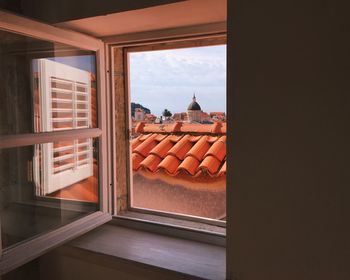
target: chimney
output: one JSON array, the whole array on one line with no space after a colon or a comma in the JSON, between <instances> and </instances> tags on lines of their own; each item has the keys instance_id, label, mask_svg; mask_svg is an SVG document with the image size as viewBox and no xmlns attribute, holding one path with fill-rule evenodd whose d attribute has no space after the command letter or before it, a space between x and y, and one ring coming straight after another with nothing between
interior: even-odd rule
<instances>
[{"instance_id":1,"label":"chimney","mask_svg":"<svg viewBox=\"0 0 350 280\"><path fill-rule=\"evenodd\" d=\"M181 129L183 122L179 121L178 121L176 122L175 122L171 130L173 132L180 132L181 130Z\"/></svg>"},{"instance_id":2,"label":"chimney","mask_svg":"<svg viewBox=\"0 0 350 280\"><path fill-rule=\"evenodd\" d=\"M214 134L221 133L222 123L223 122L214 122L214 124L212 126L211 133L216 133Z\"/></svg>"},{"instance_id":3,"label":"chimney","mask_svg":"<svg viewBox=\"0 0 350 280\"><path fill-rule=\"evenodd\" d=\"M142 133L144 132L145 122L139 122L136 127L135 130L136 133Z\"/></svg>"}]
</instances>

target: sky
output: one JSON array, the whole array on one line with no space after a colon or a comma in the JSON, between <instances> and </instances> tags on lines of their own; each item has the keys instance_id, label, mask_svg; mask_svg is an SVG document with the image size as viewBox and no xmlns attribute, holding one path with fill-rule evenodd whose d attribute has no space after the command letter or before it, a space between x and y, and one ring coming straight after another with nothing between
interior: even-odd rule
<instances>
[{"instance_id":1,"label":"sky","mask_svg":"<svg viewBox=\"0 0 350 280\"><path fill-rule=\"evenodd\" d=\"M167 50L130 53L130 78L131 102L139 103L150 109L153 114L160 116L165 108L169 110L173 113L180 112L186 112L188 106L192 101L194 92L203 112L213 112L217 111L226 112L226 45L213 46Z\"/></svg>"},{"instance_id":2,"label":"sky","mask_svg":"<svg viewBox=\"0 0 350 280\"><path fill-rule=\"evenodd\" d=\"M57 57L52 57L48 59L77 68L93 73L95 73L95 63L96 65L95 56L93 55L83 55L77 56L79 55L75 56Z\"/></svg>"}]
</instances>

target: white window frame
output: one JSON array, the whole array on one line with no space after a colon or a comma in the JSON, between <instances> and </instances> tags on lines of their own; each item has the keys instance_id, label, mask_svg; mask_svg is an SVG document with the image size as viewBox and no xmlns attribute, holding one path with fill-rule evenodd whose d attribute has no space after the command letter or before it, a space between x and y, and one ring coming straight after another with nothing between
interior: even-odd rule
<instances>
[{"instance_id":1,"label":"white window frame","mask_svg":"<svg viewBox=\"0 0 350 280\"><path fill-rule=\"evenodd\" d=\"M0 242L0 276L47 252L50 249L58 246L105 223L111 219L110 210L110 187L111 182L110 178L108 149L109 142L107 138L108 134L107 130L109 118L108 95L106 86L105 65L105 45L101 40L75 32L62 29L46 24L25 18L6 12L0 11L0 30L16 33L35 38L61 43L96 52L98 107L98 128L91 128L61 131L47 132L0 136L0 148L10 148L42 144L57 141L62 141L85 138L99 138L99 180L100 184L99 199L100 210L86 216L69 224L62 226L55 230L40 235L10 248L3 249Z\"/></svg>"}]
</instances>

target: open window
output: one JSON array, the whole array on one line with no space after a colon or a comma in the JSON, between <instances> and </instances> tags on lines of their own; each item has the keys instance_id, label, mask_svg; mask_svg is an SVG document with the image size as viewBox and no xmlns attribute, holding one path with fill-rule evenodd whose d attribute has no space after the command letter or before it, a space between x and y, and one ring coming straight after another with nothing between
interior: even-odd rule
<instances>
[{"instance_id":1,"label":"open window","mask_svg":"<svg viewBox=\"0 0 350 280\"><path fill-rule=\"evenodd\" d=\"M213 36L205 36L198 38L188 38L171 41L143 44L138 41L136 46L112 47L114 72L120 75L114 75L115 94L116 130L124 129L129 132L129 139L116 138L117 155L116 164L126 161L128 165L122 174L118 174L117 197L117 215L144 219L149 213L158 222L163 222L162 217L174 218L180 221L193 221L225 227L226 211L226 36L217 34Z\"/></svg>"},{"instance_id":2,"label":"open window","mask_svg":"<svg viewBox=\"0 0 350 280\"><path fill-rule=\"evenodd\" d=\"M108 148L107 133L108 108L104 72L104 45L101 41L91 37L63 30L16 16L0 12L0 165L0 223L1 229L0 274L5 273L55 247L100 225L111 219L108 203L109 168L107 152Z\"/></svg>"},{"instance_id":3,"label":"open window","mask_svg":"<svg viewBox=\"0 0 350 280\"><path fill-rule=\"evenodd\" d=\"M195 181L215 195L212 180L225 178L225 153L215 153L216 149L225 150L225 113L211 115L204 112L194 112L185 115L180 111L170 117L168 113L163 114L164 119L135 107L135 111L132 117L132 93L130 85L130 54L154 51L225 45L226 41L225 33L214 31L209 34L159 42L140 42L117 46L110 43L111 56L105 60L105 45L101 40L8 14L0 11L0 193L1 257L0 264L0 275L7 272L61 244L90 230L110 220L112 215L141 214L145 213L177 218L181 221L193 220L225 227L225 184L221 180L219 192L222 214L202 215L192 211L171 211L165 208L151 207L141 203L157 201L157 197L141 200L143 196L152 195L152 190L143 187L152 185L158 178L152 177L149 182L147 176L170 175L178 186L179 178L171 175L184 173L186 177L193 179L198 171L204 171L207 177ZM202 144L207 148L203 157L197 160L195 170L180 168L180 161L188 159L196 161L195 154L191 155L191 149ZM190 130L186 118L196 121L210 121L196 131ZM111 95L107 94L106 73L110 73ZM205 158L212 160L217 168L211 169L203 163ZM191 183L186 192L196 196L198 192L197 186L191 189ZM132 190L138 178L138 190L146 189L140 195ZM190 148L185 152L175 150L184 143ZM175 167L165 162L167 157L174 159ZM173 200L182 201L181 192ZM165 154L159 147L167 146ZM192 89L187 100L191 103ZM146 150L140 149L150 143ZM173 198L168 192L167 199ZM108 71L110 61L112 71Z\"/></svg>"}]
</instances>

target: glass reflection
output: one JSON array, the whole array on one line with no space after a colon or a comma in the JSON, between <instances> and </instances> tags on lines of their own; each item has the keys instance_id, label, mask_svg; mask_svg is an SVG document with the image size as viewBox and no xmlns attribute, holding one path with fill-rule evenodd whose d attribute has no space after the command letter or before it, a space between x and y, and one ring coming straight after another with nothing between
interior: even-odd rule
<instances>
[{"instance_id":1,"label":"glass reflection","mask_svg":"<svg viewBox=\"0 0 350 280\"><path fill-rule=\"evenodd\" d=\"M32 38L0 30L0 77L1 81L0 86L0 135L11 134L16 134L96 127L97 123L96 110L96 68L95 53L66 45Z\"/></svg>"},{"instance_id":2,"label":"glass reflection","mask_svg":"<svg viewBox=\"0 0 350 280\"><path fill-rule=\"evenodd\" d=\"M0 213L2 246L6 248L27 239L75 220L87 214L98 210L98 144L97 139L77 139L70 141L63 141L9 149L0 149Z\"/></svg>"}]
</instances>

